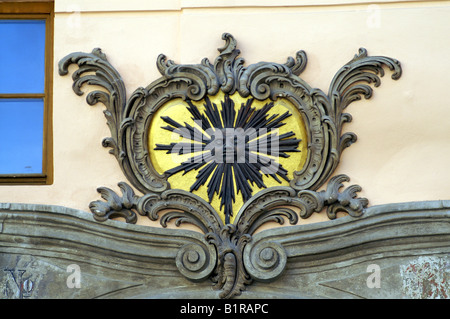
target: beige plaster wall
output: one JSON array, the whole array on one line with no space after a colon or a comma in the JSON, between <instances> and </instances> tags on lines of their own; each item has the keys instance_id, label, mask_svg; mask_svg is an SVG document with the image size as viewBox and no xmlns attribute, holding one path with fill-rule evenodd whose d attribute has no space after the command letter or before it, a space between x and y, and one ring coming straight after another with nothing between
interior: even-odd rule
<instances>
[{"instance_id":1,"label":"beige plaster wall","mask_svg":"<svg viewBox=\"0 0 450 319\"><path fill-rule=\"evenodd\" d=\"M88 211L89 202L100 198L96 191L98 186L106 186L118 191L117 183L126 180L115 159L101 144L102 139L110 135L101 104L93 107L86 104L85 97L76 96L71 89L72 81L70 76L60 77L57 73L57 63L63 56L76 51L90 52L94 47L100 47L113 65L120 72L130 94L138 87L147 85L159 76L155 63L158 54L163 53L177 63L199 63L204 56L213 61L222 45L221 34L229 31L237 40L241 55L249 65L264 60L283 63L302 48L308 54L308 65L301 77L311 85L326 92L335 72L353 57L360 47L365 47L371 55L384 55L401 60L404 75L396 82L388 75L382 78L382 85L375 89L373 98L351 104L347 111L353 115L353 122L345 126L345 130L355 132L358 137L357 143L345 150L335 175L343 173L350 176L352 184L360 184L364 190L359 195L369 199L369 205L422 200L450 199L450 169L447 163L450 156L450 107L445 95L450 85L450 46L449 31L450 1L378 1L376 5L366 1L335 0L307 1L286 0L282 1L195 1L191 0L149 1L138 0L120 1L55 0L54 65L54 184L47 186L0 186L0 202L18 202L62 205ZM325 214L316 214L309 222L326 220ZM145 218L139 220L139 224L152 224Z\"/></svg>"}]
</instances>

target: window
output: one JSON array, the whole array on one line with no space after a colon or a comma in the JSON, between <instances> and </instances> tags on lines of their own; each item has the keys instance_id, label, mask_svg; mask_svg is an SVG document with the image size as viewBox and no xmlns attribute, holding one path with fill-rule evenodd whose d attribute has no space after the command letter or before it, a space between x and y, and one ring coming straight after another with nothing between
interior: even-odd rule
<instances>
[{"instance_id":1,"label":"window","mask_svg":"<svg viewBox=\"0 0 450 319\"><path fill-rule=\"evenodd\" d=\"M0 184L51 184L53 180L51 103L52 105L52 62L53 40L53 2L41 2L2 2L0 9L0 177Z\"/></svg>"}]
</instances>

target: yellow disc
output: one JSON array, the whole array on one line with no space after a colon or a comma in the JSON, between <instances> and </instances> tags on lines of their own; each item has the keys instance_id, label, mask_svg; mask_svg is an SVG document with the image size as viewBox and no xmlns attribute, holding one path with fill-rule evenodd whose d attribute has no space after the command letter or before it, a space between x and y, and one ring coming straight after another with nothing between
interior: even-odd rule
<instances>
[{"instance_id":1,"label":"yellow disc","mask_svg":"<svg viewBox=\"0 0 450 319\"><path fill-rule=\"evenodd\" d=\"M169 126L161 117L167 117L183 125L188 124L193 127L201 128L195 124L191 114L187 108L188 104L180 98L168 102L158 109L153 118L149 132L149 148L150 158L155 169L161 174L168 170L178 166L184 161L192 157L192 153L183 155L173 154L169 154L164 150L155 150L157 144L162 145L167 145L182 142L183 138L178 134L161 128ZM289 158L278 158L278 163L282 165L288 172L287 176L289 180L293 178L293 172L301 170L305 163L307 158L307 135L304 122L300 113L293 104L286 99L281 98L274 101L274 106L269 110L268 115L280 115L289 112L291 116L283 120L284 125L279 128L279 135L289 132L293 132L295 134L294 138L301 139L297 149L301 152L288 152ZM172 189L180 189L188 191L195 182L199 170L193 170L183 175L184 172L177 173L168 178L170 184ZM242 194L237 193L233 205L233 215L230 220L231 224L243 204ZM281 179L281 184L269 176L263 175L263 182L268 187L284 185L290 185L287 181ZM211 202L212 206L224 221L225 219L223 210L220 209L220 198L215 194ZM237 92L229 97L234 101L236 113L243 103L245 104L248 98L242 98ZM224 99L224 94L221 92L216 95L209 98L211 102L217 106L219 113L223 107L221 103ZM207 182L194 192L195 194L208 201ZM266 104L271 102L271 100L266 100L262 101L254 100L251 107L256 109L260 109ZM191 102L198 108L201 113L205 113L204 100L197 102ZM252 196L262 189L255 185L251 185L253 190ZM184 140L190 143L191 141Z\"/></svg>"}]
</instances>

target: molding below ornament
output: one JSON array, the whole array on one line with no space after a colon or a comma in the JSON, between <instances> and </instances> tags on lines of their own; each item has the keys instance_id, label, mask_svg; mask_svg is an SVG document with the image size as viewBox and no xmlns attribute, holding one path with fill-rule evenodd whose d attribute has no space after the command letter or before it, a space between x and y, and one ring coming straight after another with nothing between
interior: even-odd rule
<instances>
[{"instance_id":1,"label":"molding below ornament","mask_svg":"<svg viewBox=\"0 0 450 319\"><path fill-rule=\"evenodd\" d=\"M217 262L212 247L200 232L180 229L167 229L129 224L113 220L97 223L91 213L59 206L9 203L0 203L0 250L3 270L0 274L1 299L17 298L11 275L21 271L29 281L27 298L217 298L224 291L211 289L212 282L206 279L190 278L191 274L186 275L185 268L193 269L202 263L204 271ZM366 209L365 214L359 217L347 216L320 223L268 229L254 234L243 251L244 264L253 283L237 298L412 298L432 296L443 298L450 290L449 284L427 283L419 268L422 262L430 262L429 274L446 276L446 268L440 269L439 265L448 265L450 249L450 201L425 201L373 206ZM67 266L79 265L83 275L83 285L78 289L68 289L67 284ZM369 265L378 265L381 273L381 287L375 289L366 285L371 273ZM418 282L421 291L414 290L411 285ZM267 268L271 269L271 278L267 277Z\"/></svg>"}]
</instances>

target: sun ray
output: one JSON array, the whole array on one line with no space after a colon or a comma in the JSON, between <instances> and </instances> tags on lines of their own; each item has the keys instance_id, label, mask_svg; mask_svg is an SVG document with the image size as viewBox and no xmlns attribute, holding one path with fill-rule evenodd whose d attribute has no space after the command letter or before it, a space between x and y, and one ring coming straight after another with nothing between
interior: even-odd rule
<instances>
[{"instance_id":1,"label":"sun ray","mask_svg":"<svg viewBox=\"0 0 450 319\"><path fill-rule=\"evenodd\" d=\"M292 131L279 134L278 129L287 123L283 122L292 115L289 111L282 114L269 114L270 110L275 106L273 102L266 103L259 110L252 106L254 99L249 99L240 105L238 111L233 99L226 94L221 102L220 110L207 96L204 100L204 109L203 113L192 101L187 101L187 109L192 116L194 126L187 123L181 124L167 116L160 118L168 125L161 128L177 134L182 138L182 142L166 144L156 144L155 150L166 151L167 154L192 155L178 165L164 172L170 176L183 172L183 176L193 170L198 171L194 183L190 186L190 191L196 191L206 185L209 203L216 195L220 200L220 209L224 211L226 224L230 222L230 217L234 215L233 205L239 193L244 203L251 198L254 186L261 188L267 188L262 176L268 176L279 183L283 180L289 181L288 172L279 162L279 158L288 158L290 152L300 152L299 145L302 139L297 139Z\"/></svg>"}]
</instances>

